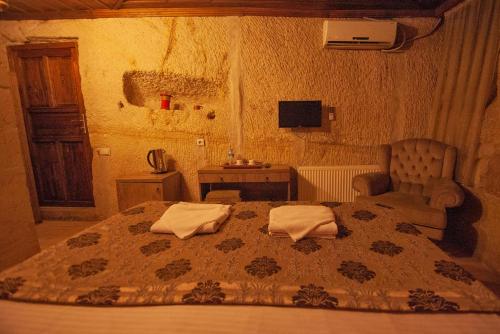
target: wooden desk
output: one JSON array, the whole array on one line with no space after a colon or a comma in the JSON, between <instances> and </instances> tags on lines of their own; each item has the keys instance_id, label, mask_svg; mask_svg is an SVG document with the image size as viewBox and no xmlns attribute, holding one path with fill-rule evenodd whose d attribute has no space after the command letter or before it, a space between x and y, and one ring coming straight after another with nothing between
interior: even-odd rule
<instances>
[{"instance_id":1,"label":"wooden desk","mask_svg":"<svg viewBox=\"0 0 500 334\"><path fill-rule=\"evenodd\" d=\"M207 193L213 189L223 189L238 188L238 186L243 186L247 184L262 185L269 184L267 185L284 184L286 187L286 200L290 200L290 196L291 192L290 188L291 182L291 176L290 167L285 165L274 165L269 168L249 169L226 169L216 166L209 166L198 170L198 175L200 190L200 199L204 200Z\"/></svg>"},{"instance_id":2,"label":"wooden desk","mask_svg":"<svg viewBox=\"0 0 500 334\"><path fill-rule=\"evenodd\" d=\"M162 174L153 174L149 172L145 172L121 177L116 180L119 211L122 211L130 207L143 202L152 200L169 201L176 201L180 199L180 173L176 171Z\"/></svg>"}]
</instances>

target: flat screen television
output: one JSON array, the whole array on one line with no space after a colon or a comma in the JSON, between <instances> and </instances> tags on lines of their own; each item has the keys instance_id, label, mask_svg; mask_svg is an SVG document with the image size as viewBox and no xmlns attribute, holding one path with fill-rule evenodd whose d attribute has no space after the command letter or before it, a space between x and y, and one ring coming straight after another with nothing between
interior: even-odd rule
<instances>
[{"instance_id":1,"label":"flat screen television","mask_svg":"<svg viewBox=\"0 0 500 334\"><path fill-rule=\"evenodd\" d=\"M279 101L279 128L286 128L309 127L322 127L321 106L321 101Z\"/></svg>"}]
</instances>

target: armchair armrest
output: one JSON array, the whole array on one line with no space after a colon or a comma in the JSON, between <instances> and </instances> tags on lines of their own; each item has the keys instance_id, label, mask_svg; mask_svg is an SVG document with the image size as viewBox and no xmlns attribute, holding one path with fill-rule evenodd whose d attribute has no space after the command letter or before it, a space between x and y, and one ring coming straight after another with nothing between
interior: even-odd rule
<instances>
[{"instance_id":1,"label":"armchair armrest","mask_svg":"<svg viewBox=\"0 0 500 334\"><path fill-rule=\"evenodd\" d=\"M372 196L384 193L388 191L390 182L390 175L383 173L364 173L366 174L361 174L354 177L352 185L354 189L364 196Z\"/></svg>"},{"instance_id":2,"label":"armchair armrest","mask_svg":"<svg viewBox=\"0 0 500 334\"><path fill-rule=\"evenodd\" d=\"M458 184L453 181L449 179L439 178L432 178L427 182L426 187L430 196L430 200L429 205L433 208L440 209L451 208L460 206L463 202L464 198L464 193Z\"/></svg>"}]
</instances>

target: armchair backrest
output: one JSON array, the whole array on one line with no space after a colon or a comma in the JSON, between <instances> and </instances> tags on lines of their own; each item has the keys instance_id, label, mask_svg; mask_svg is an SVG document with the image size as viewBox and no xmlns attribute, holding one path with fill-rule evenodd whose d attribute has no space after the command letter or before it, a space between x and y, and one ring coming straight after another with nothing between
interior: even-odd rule
<instances>
[{"instance_id":1,"label":"armchair backrest","mask_svg":"<svg viewBox=\"0 0 500 334\"><path fill-rule=\"evenodd\" d=\"M396 142L391 145L381 145L379 152L379 164L382 171L390 174L392 190L407 193L418 195L422 195L426 193L425 188L427 181L431 178L441 178L452 179L457 153L456 148L434 140L426 139L408 139Z\"/></svg>"}]
</instances>

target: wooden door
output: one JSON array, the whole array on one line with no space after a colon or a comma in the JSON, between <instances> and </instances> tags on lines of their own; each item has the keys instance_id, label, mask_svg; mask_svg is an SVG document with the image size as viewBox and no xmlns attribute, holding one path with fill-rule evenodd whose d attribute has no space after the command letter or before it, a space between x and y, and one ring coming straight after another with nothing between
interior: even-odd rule
<instances>
[{"instance_id":1,"label":"wooden door","mask_svg":"<svg viewBox=\"0 0 500 334\"><path fill-rule=\"evenodd\" d=\"M94 206L91 165L92 154L87 131L84 107L80 84L77 44L73 42L34 44L9 47L11 66L16 70L31 158L40 206Z\"/></svg>"}]
</instances>

